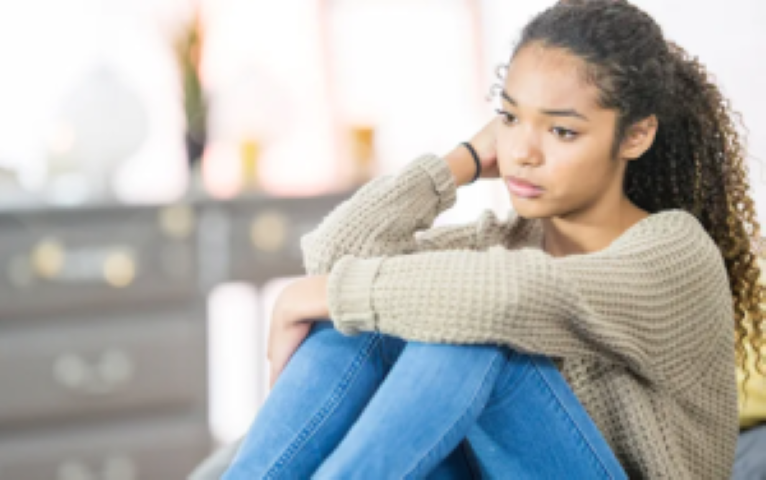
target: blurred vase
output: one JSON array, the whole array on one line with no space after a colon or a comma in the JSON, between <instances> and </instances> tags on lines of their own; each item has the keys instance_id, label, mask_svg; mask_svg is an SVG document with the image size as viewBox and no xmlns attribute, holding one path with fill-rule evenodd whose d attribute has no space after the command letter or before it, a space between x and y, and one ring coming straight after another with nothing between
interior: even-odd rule
<instances>
[{"instance_id":1,"label":"blurred vase","mask_svg":"<svg viewBox=\"0 0 766 480\"><path fill-rule=\"evenodd\" d=\"M47 193L53 201L68 202L68 196L76 184L78 199L85 200L111 196L110 180L113 173L142 147L148 135L148 114L138 95L116 71L103 63L90 72L65 100L55 118L47 149Z\"/></svg>"},{"instance_id":2,"label":"blurred vase","mask_svg":"<svg viewBox=\"0 0 766 480\"><path fill-rule=\"evenodd\" d=\"M203 155L206 144L206 134L204 131L200 133L194 133L188 129L185 132L184 140L188 166L193 170L200 162Z\"/></svg>"}]
</instances>

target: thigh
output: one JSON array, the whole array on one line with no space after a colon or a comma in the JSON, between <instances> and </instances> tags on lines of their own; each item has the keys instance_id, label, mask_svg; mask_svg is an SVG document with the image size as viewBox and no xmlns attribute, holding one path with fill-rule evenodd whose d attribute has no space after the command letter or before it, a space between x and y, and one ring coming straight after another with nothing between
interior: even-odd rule
<instances>
[{"instance_id":1,"label":"thigh","mask_svg":"<svg viewBox=\"0 0 766 480\"><path fill-rule=\"evenodd\" d=\"M315 322L309 334L290 359L258 413L224 478L230 479L249 478L307 478L335 448L361 413L385 377L390 367L391 352L382 352L384 348L390 350L396 348L395 338L383 341L380 333L364 333L353 336L346 336L335 330L329 321Z\"/></svg>"},{"instance_id":2,"label":"thigh","mask_svg":"<svg viewBox=\"0 0 766 480\"><path fill-rule=\"evenodd\" d=\"M543 356L522 354L511 350L507 364L486 407L466 436L474 450L483 475L490 479L511 477L520 479L565 478L628 478L608 444L561 374L551 360Z\"/></svg>"},{"instance_id":3,"label":"thigh","mask_svg":"<svg viewBox=\"0 0 766 480\"><path fill-rule=\"evenodd\" d=\"M395 364L365 410L337 448L318 470L314 478L381 479L422 478L432 474L432 478L458 478L467 471L465 451L457 448L483 408L506 361L502 348L490 345L461 345L408 342Z\"/></svg>"}]
</instances>

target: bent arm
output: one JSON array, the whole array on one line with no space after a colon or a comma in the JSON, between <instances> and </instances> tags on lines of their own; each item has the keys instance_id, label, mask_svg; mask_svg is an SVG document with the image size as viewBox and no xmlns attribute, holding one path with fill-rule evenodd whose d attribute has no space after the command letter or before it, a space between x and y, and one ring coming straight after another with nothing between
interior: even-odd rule
<instances>
[{"instance_id":1,"label":"bent arm","mask_svg":"<svg viewBox=\"0 0 766 480\"><path fill-rule=\"evenodd\" d=\"M483 343L506 344L520 350L557 357L599 357L608 362L620 364L653 381L663 382L688 367L689 359L704 352L712 335L730 326L732 309L726 272L719 251L695 219L687 214L673 214L670 218L641 228L598 253L554 258L537 249L528 248L513 251L497 246L485 251L442 251L387 258L358 259L352 256L343 257L332 270L328 284L330 314L338 330L346 334L375 330L413 341L452 343Z\"/></svg>"},{"instance_id":2,"label":"bent arm","mask_svg":"<svg viewBox=\"0 0 766 480\"><path fill-rule=\"evenodd\" d=\"M362 258L381 256L402 255L419 251L458 248L475 248L477 224L438 227L429 231L422 239L416 238L415 233L430 228L437 216L454 205L456 201L456 188L470 179L471 173L467 172L465 165L472 166L472 160L458 157L453 153L444 158L431 154L425 154L416 158L397 174L378 177L365 184L350 198L340 204L321 221L317 228L303 236L300 241L306 273L312 275L329 273L336 261L344 255L352 255Z\"/></svg>"}]
</instances>

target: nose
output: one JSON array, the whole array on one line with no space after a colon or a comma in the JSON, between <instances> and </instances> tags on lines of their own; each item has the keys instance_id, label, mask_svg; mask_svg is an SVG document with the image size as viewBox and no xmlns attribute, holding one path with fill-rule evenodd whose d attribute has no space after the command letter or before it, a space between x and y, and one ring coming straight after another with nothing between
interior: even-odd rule
<instances>
[{"instance_id":1,"label":"nose","mask_svg":"<svg viewBox=\"0 0 766 480\"><path fill-rule=\"evenodd\" d=\"M517 128L512 137L508 139L510 158L514 164L518 167L528 166L533 167L541 165L543 161L543 155L539 144L539 140L536 135L531 129Z\"/></svg>"}]
</instances>

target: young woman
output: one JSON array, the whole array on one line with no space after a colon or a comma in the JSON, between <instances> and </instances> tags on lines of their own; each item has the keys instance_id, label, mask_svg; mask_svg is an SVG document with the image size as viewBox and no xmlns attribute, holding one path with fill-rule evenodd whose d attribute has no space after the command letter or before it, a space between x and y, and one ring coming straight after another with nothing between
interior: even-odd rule
<instances>
[{"instance_id":1,"label":"young woman","mask_svg":"<svg viewBox=\"0 0 766 480\"><path fill-rule=\"evenodd\" d=\"M727 103L699 63L665 38L659 26L645 13L623 1L564 1L538 15L525 28L496 91L502 99L498 115L469 141L446 155L420 155L397 175L375 178L332 212L302 243L308 276L284 289L273 312L269 355L277 380L224 478L536 478L729 478L738 434L735 362L742 361L745 344L760 347L764 318L759 306L764 297L753 245L760 232L749 191L744 153ZM514 210L502 221L488 210L471 224L430 228L435 217L456 203L456 188L471 183L476 171L483 178L502 178L508 187Z\"/></svg>"}]
</instances>

